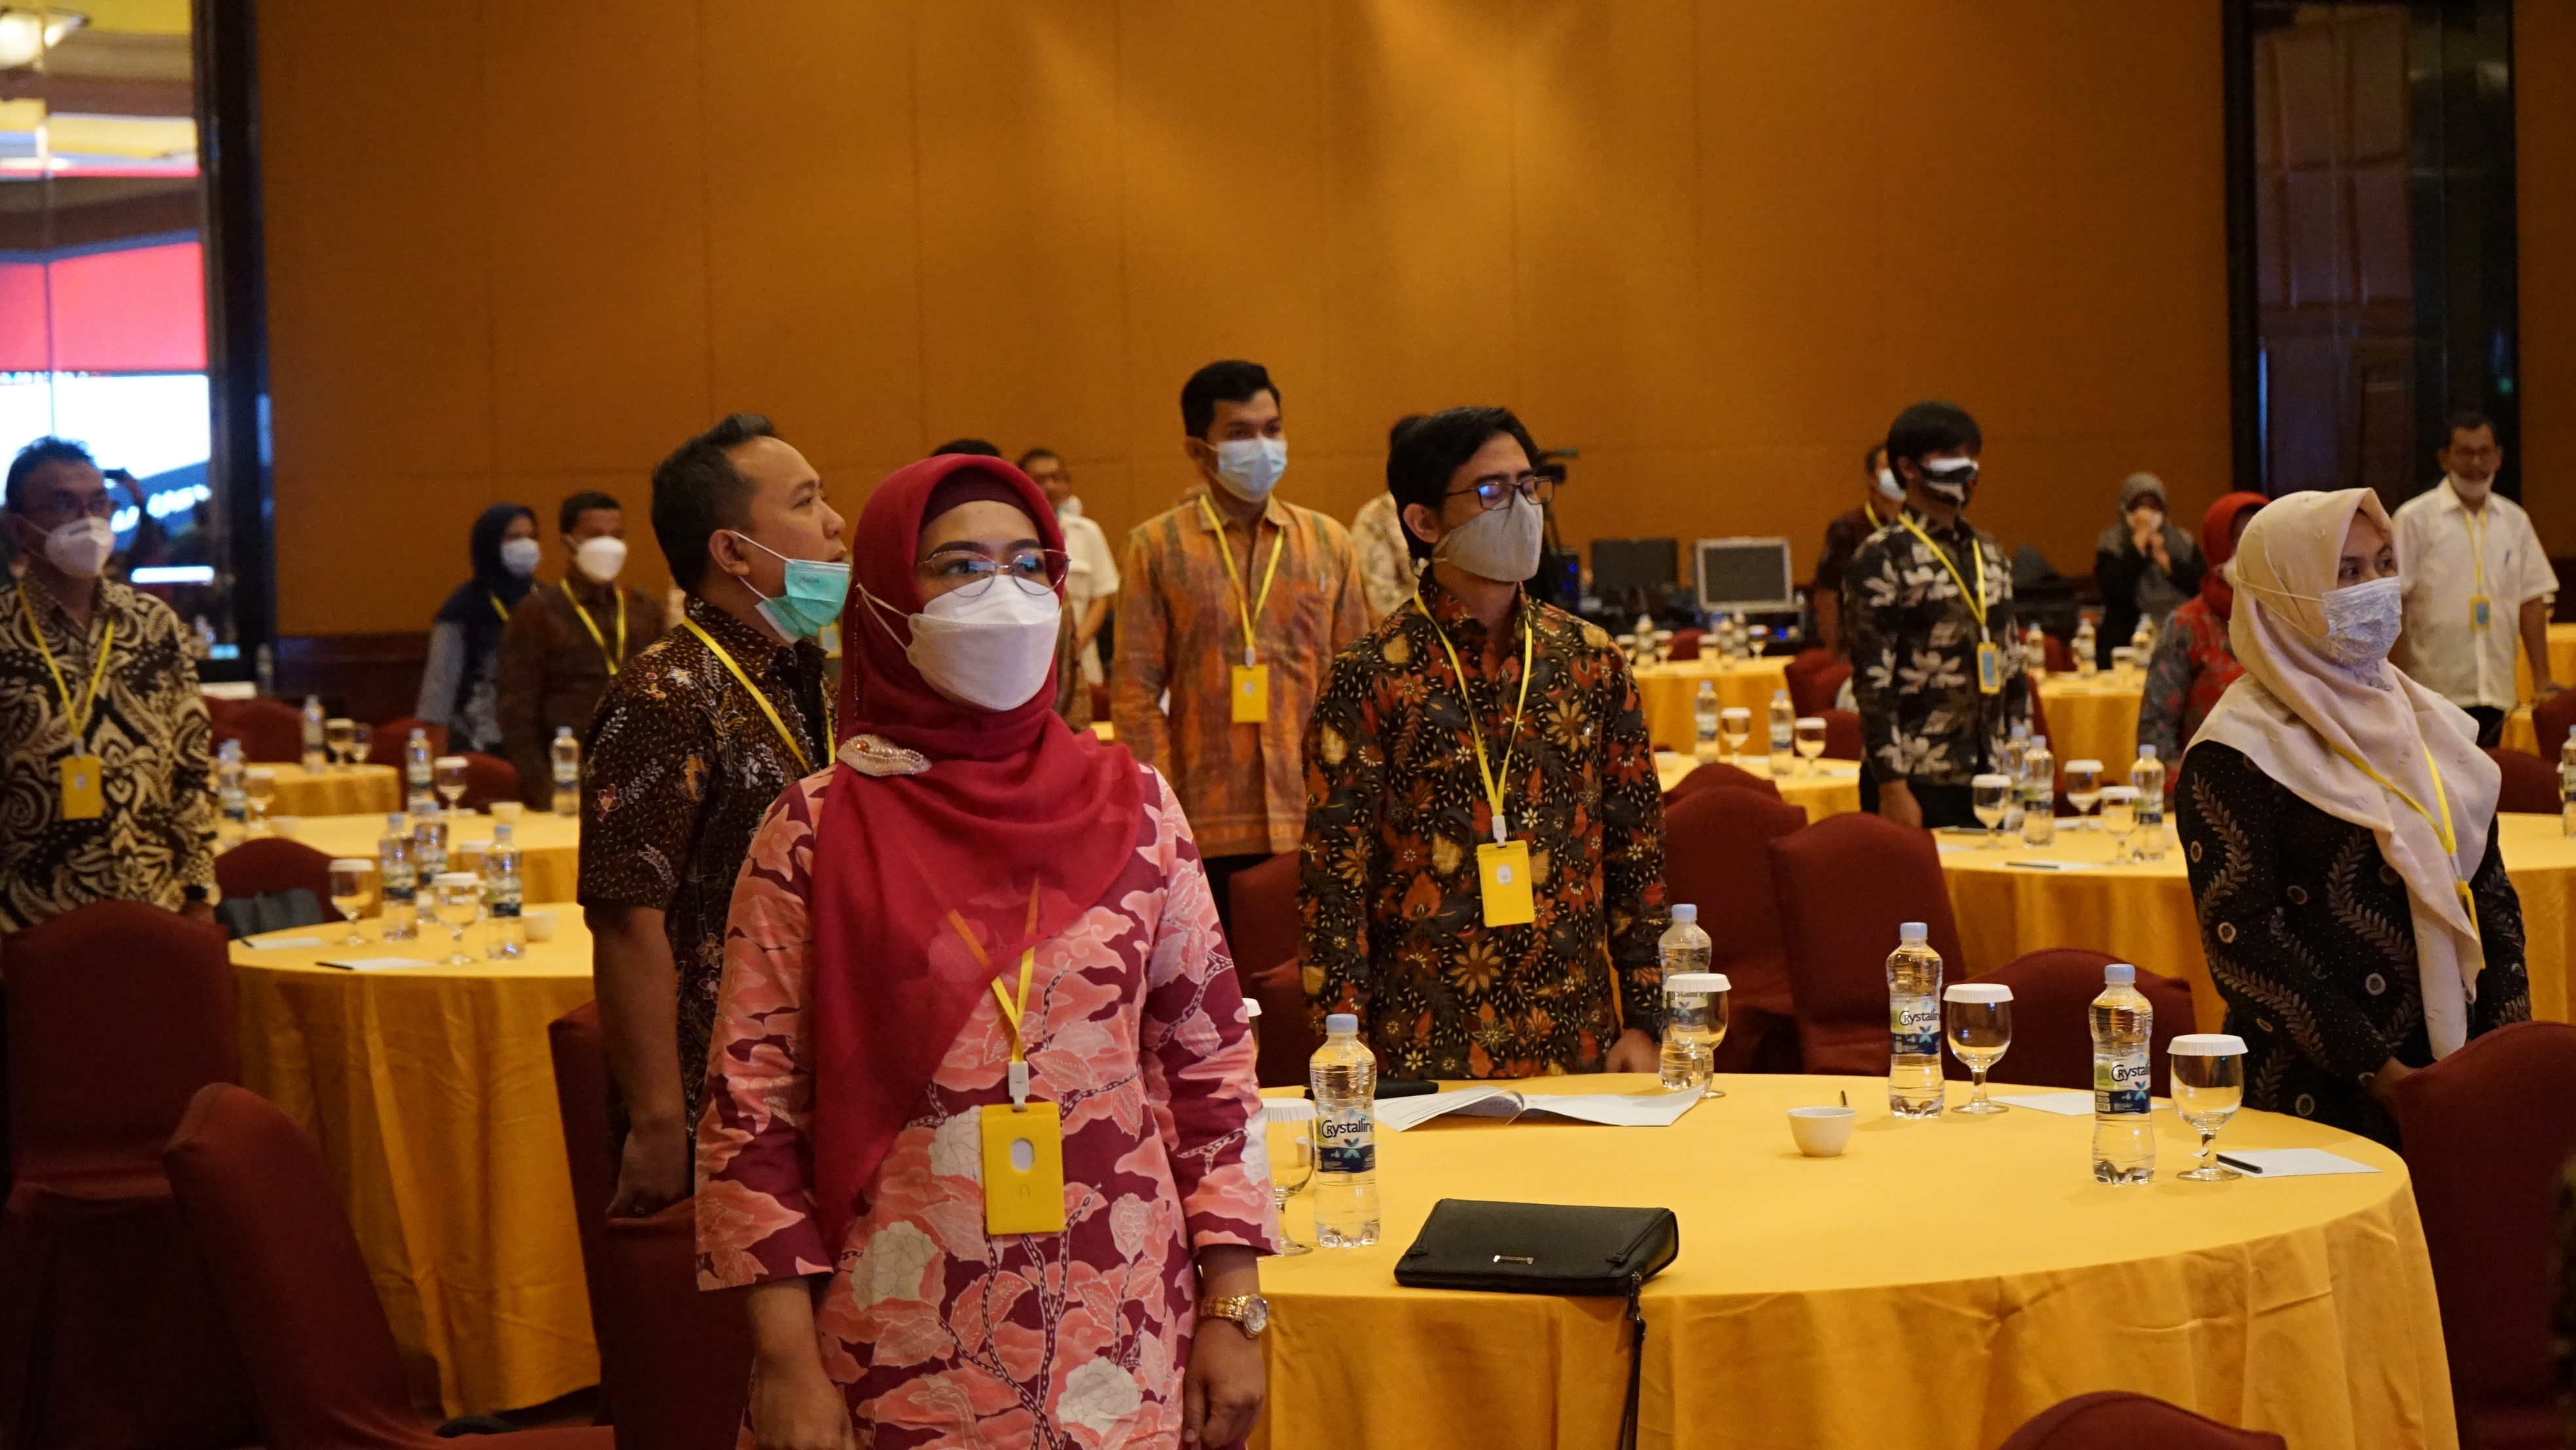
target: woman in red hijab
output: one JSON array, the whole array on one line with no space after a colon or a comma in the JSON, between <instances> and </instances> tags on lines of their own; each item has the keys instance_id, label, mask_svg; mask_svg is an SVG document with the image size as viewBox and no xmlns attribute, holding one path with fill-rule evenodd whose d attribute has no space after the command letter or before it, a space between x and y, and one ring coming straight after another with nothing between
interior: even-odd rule
<instances>
[{"instance_id":1,"label":"woman in red hijab","mask_svg":"<svg viewBox=\"0 0 2576 1450\"><path fill-rule=\"evenodd\" d=\"M1263 1393L1256 1257L1277 1247L1245 1006L1182 810L1159 775L1052 713L1064 560L1056 519L1035 484L1000 460L952 454L900 469L871 496L855 527L839 756L780 797L755 837L733 901L697 1157L701 1287L745 1286L757 1347L749 1431L760 1447L1225 1444L1248 1430Z\"/></svg>"},{"instance_id":2,"label":"woman in red hijab","mask_svg":"<svg viewBox=\"0 0 2576 1450\"><path fill-rule=\"evenodd\" d=\"M2137 732L2139 744L2156 746L2159 758L2168 763L2168 798L2179 779L2179 757L2226 689L2245 672L2230 649L2229 630L2233 606L2232 563L2237 544L2253 514L2267 502L2262 494L2234 492L2221 496L2204 512L2199 544L2210 566L2200 581L2197 595L2176 608L2158 639L2148 669Z\"/></svg>"}]
</instances>

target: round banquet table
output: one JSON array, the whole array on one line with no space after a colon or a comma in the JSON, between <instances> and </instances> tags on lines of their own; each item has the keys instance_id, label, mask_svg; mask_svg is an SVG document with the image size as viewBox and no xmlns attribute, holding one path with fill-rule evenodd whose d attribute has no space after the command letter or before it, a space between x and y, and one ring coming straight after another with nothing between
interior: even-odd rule
<instances>
[{"instance_id":1,"label":"round banquet table","mask_svg":"<svg viewBox=\"0 0 2576 1450\"><path fill-rule=\"evenodd\" d=\"M272 815L311 817L373 813L378 818L402 808L399 772L392 766L360 764L344 769L309 771L297 764L259 763L254 768L272 771L277 792L267 810Z\"/></svg>"},{"instance_id":2,"label":"round banquet table","mask_svg":"<svg viewBox=\"0 0 2576 1450\"><path fill-rule=\"evenodd\" d=\"M2070 759L2094 759L2102 762L2104 783L2124 783L2136 756L2138 715L2143 696L2143 679L2119 680L2109 671L2087 681L2065 673L2049 675L2039 686L2051 753L2061 770Z\"/></svg>"},{"instance_id":3,"label":"round banquet table","mask_svg":"<svg viewBox=\"0 0 2576 1450\"><path fill-rule=\"evenodd\" d=\"M2562 685L2576 684L2576 623L2553 623L2547 627L2547 643L2553 680ZM2533 682L2528 659L2518 646L2515 654L2517 681L2516 699L2528 705L2533 696Z\"/></svg>"},{"instance_id":4,"label":"round banquet table","mask_svg":"<svg viewBox=\"0 0 2576 1450\"><path fill-rule=\"evenodd\" d=\"M1697 740L1695 705L1700 682L1714 681L1720 708L1741 707L1752 711L1754 738L1767 742L1767 710L1774 692L1786 688L1787 657L1772 656L1738 661L1706 659L1637 666L1633 671L1651 741L1661 748L1689 750Z\"/></svg>"},{"instance_id":5,"label":"round banquet table","mask_svg":"<svg viewBox=\"0 0 2576 1450\"><path fill-rule=\"evenodd\" d=\"M1767 755L1747 754L1732 763L1758 777L1772 780L1783 801L1803 807L1811 824L1828 816L1859 811L1859 767L1854 761L1817 760L1812 774L1795 767L1786 776L1773 777L1768 768ZM1661 789L1668 792L1701 764L1692 754L1659 750L1656 759Z\"/></svg>"},{"instance_id":6,"label":"round banquet table","mask_svg":"<svg viewBox=\"0 0 2576 1450\"><path fill-rule=\"evenodd\" d=\"M2531 706L2525 703L2509 713L2502 728L2498 744L2503 748L2520 750L2530 754L2541 754L2537 730Z\"/></svg>"},{"instance_id":7,"label":"round banquet table","mask_svg":"<svg viewBox=\"0 0 2576 1450\"><path fill-rule=\"evenodd\" d=\"M2203 953L2182 850L2168 825L2168 847L2161 861L2111 866L2109 833L2075 831L2061 818L2053 845L2031 850L2010 837L2008 849L1982 849L1979 832L1942 831L1936 836L1965 964L1953 979L1993 971L2027 951L2059 946L2093 948L2191 984L2199 1031L2220 1031L2225 1011ZM2571 916L2576 916L2576 841L2563 836L2556 816L2499 813L2503 860L2522 904L2533 1015L2546 1020L2570 1021L2568 970ZM2033 862L2069 869L2034 869Z\"/></svg>"},{"instance_id":8,"label":"round banquet table","mask_svg":"<svg viewBox=\"0 0 2576 1450\"><path fill-rule=\"evenodd\" d=\"M597 1382L599 1374L547 1032L548 1023L592 999L590 939L575 910L556 908L557 934L521 960L454 968L432 964L449 950L447 932L432 928L416 941L342 947L339 922L251 940L320 936L331 946L258 948L235 942L243 1084L287 1110L315 1137L331 1167L419 1399L437 1401L450 1416L535 1406ZM418 967L358 972L316 965L342 956L416 958ZM484 927L469 929L467 947L480 953Z\"/></svg>"},{"instance_id":9,"label":"round banquet table","mask_svg":"<svg viewBox=\"0 0 2576 1450\"><path fill-rule=\"evenodd\" d=\"M1267 1260L1269 1402L1251 1443L1280 1447L1343 1443L1357 1424L1373 1446L1610 1445L1621 1417L1628 1336L1621 1301L1402 1289L1392 1271L1440 1197L1670 1207L1680 1220L1680 1258L1647 1286L1640 1443L1649 1446L1869 1446L1986 1450L2049 1405L2090 1390L2140 1390L2234 1425L2280 1433L2294 1446L2453 1446L2456 1442L2434 1285L2403 1160L2370 1141L2274 1114L2242 1112L2220 1138L2222 1148L2321 1147L2379 1169L2377 1173L2201 1184L2174 1180L2195 1140L2168 1108L2158 1110L2158 1180L2124 1189L2090 1181L2089 1119L2018 1109L1993 1118L1901 1122L1886 1113L1884 1079L1721 1075L1727 1097L1702 1103L1669 1129L1443 1121L1378 1137L1382 1232L1376 1246ZM1804 1159L1792 1149L1782 1112L1847 1093L1859 1114L1848 1151L1837 1159ZM1519 1083L1526 1093L1651 1088L1643 1076ZM1290 1234L1312 1244L1311 1192L1298 1194L1285 1217Z\"/></svg>"},{"instance_id":10,"label":"round banquet table","mask_svg":"<svg viewBox=\"0 0 2576 1450\"><path fill-rule=\"evenodd\" d=\"M570 902L577 898L579 819L527 811L514 825L514 837L522 851L522 899L526 902ZM384 814L331 816L302 819L293 838L333 857L377 858L385 824ZM474 869L473 863L454 861L459 853L477 857L492 838L493 817L462 812L450 817L449 852L456 869Z\"/></svg>"}]
</instances>

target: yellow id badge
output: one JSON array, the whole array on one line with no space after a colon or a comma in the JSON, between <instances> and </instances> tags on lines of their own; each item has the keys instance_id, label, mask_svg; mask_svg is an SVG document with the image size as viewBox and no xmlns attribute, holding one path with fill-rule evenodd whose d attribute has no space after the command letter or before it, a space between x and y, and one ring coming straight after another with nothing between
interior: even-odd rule
<instances>
[{"instance_id":1,"label":"yellow id badge","mask_svg":"<svg viewBox=\"0 0 2576 1450\"><path fill-rule=\"evenodd\" d=\"M1066 1227L1059 1107L1055 1102L1033 1101L1021 1108L1005 1102L981 1108L982 1174L988 1236L1062 1232Z\"/></svg>"},{"instance_id":2,"label":"yellow id badge","mask_svg":"<svg viewBox=\"0 0 2576 1450\"><path fill-rule=\"evenodd\" d=\"M1264 723L1269 717L1267 665L1234 666L1231 671L1230 695L1232 723Z\"/></svg>"},{"instance_id":3,"label":"yellow id badge","mask_svg":"<svg viewBox=\"0 0 2576 1450\"><path fill-rule=\"evenodd\" d=\"M77 754L60 761L61 817L66 820L94 820L104 814L104 805L100 758L94 755Z\"/></svg>"},{"instance_id":4,"label":"yellow id badge","mask_svg":"<svg viewBox=\"0 0 2576 1450\"><path fill-rule=\"evenodd\" d=\"M2001 652L1996 645L1989 641L1979 643L1977 654L1977 669L1979 689L1982 694L1991 695L2000 693L2002 686Z\"/></svg>"},{"instance_id":5,"label":"yellow id badge","mask_svg":"<svg viewBox=\"0 0 2576 1450\"><path fill-rule=\"evenodd\" d=\"M2482 631L2490 629L2492 624L2491 604L2489 598L2483 595L2473 595L2470 601L2471 623L2473 630Z\"/></svg>"},{"instance_id":6,"label":"yellow id badge","mask_svg":"<svg viewBox=\"0 0 2576 1450\"><path fill-rule=\"evenodd\" d=\"M1534 904L1527 842L1512 841L1501 844L1483 844L1477 849L1483 924L1489 928L1531 924L1534 920Z\"/></svg>"}]
</instances>

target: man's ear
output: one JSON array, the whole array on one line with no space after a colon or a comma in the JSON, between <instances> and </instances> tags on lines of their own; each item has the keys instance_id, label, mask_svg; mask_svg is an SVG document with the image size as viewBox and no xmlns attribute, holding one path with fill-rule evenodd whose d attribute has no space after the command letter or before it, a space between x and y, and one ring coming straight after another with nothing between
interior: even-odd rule
<instances>
[{"instance_id":1,"label":"man's ear","mask_svg":"<svg viewBox=\"0 0 2576 1450\"><path fill-rule=\"evenodd\" d=\"M718 571L738 578L747 576L750 567L742 545L729 531L720 529L710 535L706 545L710 564Z\"/></svg>"},{"instance_id":2,"label":"man's ear","mask_svg":"<svg viewBox=\"0 0 2576 1450\"><path fill-rule=\"evenodd\" d=\"M1427 506L1417 503L1404 505L1400 511L1400 518L1410 536L1424 543L1436 544L1441 534L1437 513Z\"/></svg>"}]
</instances>

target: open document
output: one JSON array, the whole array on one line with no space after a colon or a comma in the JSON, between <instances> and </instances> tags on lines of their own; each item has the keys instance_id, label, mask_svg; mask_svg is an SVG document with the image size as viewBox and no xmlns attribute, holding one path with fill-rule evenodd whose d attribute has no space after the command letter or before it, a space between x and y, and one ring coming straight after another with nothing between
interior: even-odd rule
<instances>
[{"instance_id":1,"label":"open document","mask_svg":"<svg viewBox=\"0 0 2576 1450\"><path fill-rule=\"evenodd\" d=\"M1555 1119L1608 1126L1669 1127L1703 1098L1697 1091L1620 1094L1524 1094L1503 1086L1484 1086L1445 1091L1425 1096L1381 1100L1374 1105L1377 1122L1393 1131L1404 1131L1441 1116L1456 1116L1514 1121L1526 1118Z\"/></svg>"}]
</instances>

